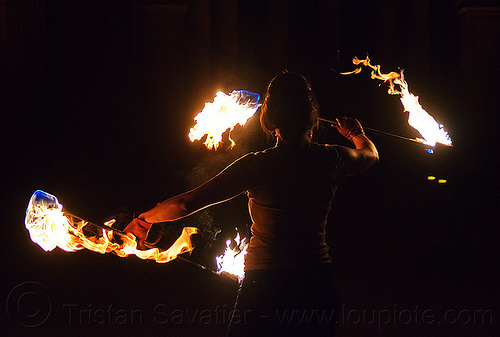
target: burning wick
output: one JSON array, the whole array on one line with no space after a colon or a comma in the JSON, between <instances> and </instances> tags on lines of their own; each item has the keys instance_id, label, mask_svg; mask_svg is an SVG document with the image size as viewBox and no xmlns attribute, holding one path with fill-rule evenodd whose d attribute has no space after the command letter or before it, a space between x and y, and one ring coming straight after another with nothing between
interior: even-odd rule
<instances>
[{"instance_id":1,"label":"burning wick","mask_svg":"<svg viewBox=\"0 0 500 337\"><path fill-rule=\"evenodd\" d=\"M371 78L381 80L389 83L388 93L392 95L399 95L405 111L408 112L408 121L409 125L416 129L423 138L417 138L416 140L424 144L435 147L437 142L448 146L452 146L452 142L450 137L442 124L437 123L435 119L424 110L418 101L418 97L409 92L408 85L404 78L403 71L399 73L393 72L386 74L382 74L380 70L380 65L371 65L368 57L362 60L354 57L352 63L361 66L350 72L341 73L342 75L357 74L361 72L363 66L372 68Z\"/></svg>"},{"instance_id":2,"label":"burning wick","mask_svg":"<svg viewBox=\"0 0 500 337\"><path fill-rule=\"evenodd\" d=\"M189 138L193 143L196 140L201 140L206 134L206 139L203 144L209 149L216 150L222 142L222 136L229 128L229 139L231 142L231 149L236 143L231 139L230 134L237 124L243 126L255 113L260 105L258 102L260 98L259 94L243 90L232 91L229 95L219 91L212 102L206 102L203 110L194 117L196 124L190 129Z\"/></svg>"},{"instance_id":3,"label":"burning wick","mask_svg":"<svg viewBox=\"0 0 500 337\"><path fill-rule=\"evenodd\" d=\"M246 242L246 238L240 239L239 232L233 241L237 244L232 249L231 246L232 240L226 240L226 248L224 254L216 257L217 267L217 273L220 274L224 274L224 273L232 275L237 278L240 283L244 277L244 259L247 252L248 243Z\"/></svg>"},{"instance_id":4,"label":"burning wick","mask_svg":"<svg viewBox=\"0 0 500 337\"><path fill-rule=\"evenodd\" d=\"M137 240L132 234L126 234L109 226L115 221L111 220L103 224L94 224L67 213L63 212L63 207L55 196L40 190L36 190L30 200L26 212L25 225L30 234L31 240L37 244L46 251L51 251L57 247L69 252L74 252L85 248L102 254L112 252L121 257L125 257L132 254L142 259L152 259L159 263L165 263L174 259L180 254L193 251L190 236L198 232L198 228L190 227L185 227L180 236L168 250L161 251L157 248L146 250L136 250ZM85 236L86 226L95 226L101 229L100 233L92 232L93 236ZM113 240L113 234L119 234L122 244Z\"/></svg>"}]
</instances>

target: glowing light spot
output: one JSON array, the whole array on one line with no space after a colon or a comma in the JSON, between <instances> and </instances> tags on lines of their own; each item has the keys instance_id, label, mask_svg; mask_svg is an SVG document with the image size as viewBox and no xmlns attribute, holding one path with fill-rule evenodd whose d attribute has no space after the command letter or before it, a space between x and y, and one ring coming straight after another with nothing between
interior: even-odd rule
<instances>
[{"instance_id":1,"label":"glowing light spot","mask_svg":"<svg viewBox=\"0 0 500 337\"><path fill-rule=\"evenodd\" d=\"M439 179L438 182L439 184L443 184L447 183L447 180L445 179Z\"/></svg>"},{"instance_id":2,"label":"glowing light spot","mask_svg":"<svg viewBox=\"0 0 500 337\"><path fill-rule=\"evenodd\" d=\"M434 176L429 176L428 175L427 180L432 181L433 181L437 178Z\"/></svg>"}]
</instances>

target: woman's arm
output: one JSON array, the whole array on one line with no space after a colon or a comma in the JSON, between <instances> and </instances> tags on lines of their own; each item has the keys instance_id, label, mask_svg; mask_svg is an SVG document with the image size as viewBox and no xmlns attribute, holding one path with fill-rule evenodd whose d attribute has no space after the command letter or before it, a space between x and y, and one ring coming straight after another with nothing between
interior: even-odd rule
<instances>
[{"instance_id":1,"label":"woman's arm","mask_svg":"<svg viewBox=\"0 0 500 337\"><path fill-rule=\"evenodd\" d=\"M149 223L153 223L173 221L180 219L207 207L233 198L245 191L246 188L238 168L233 163L216 176L196 188L176 196L170 198L162 202L150 210L138 216L138 218Z\"/></svg>"},{"instance_id":2,"label":"woman's arm","mask_svg":"<svg viewBox=\"0 0 500 337\"><path fill-rule=\"evenodd\" d=\"M346 169L347 175L352 175L357 174L369 168L377 163L379 159L378 152L374 144L363 134L352 137L352 140L355 146L355 149L343 147L347 154Z\"/></svg>"},{"instance_id":3,"label":"woman's arm","mask_svg":"<svg viewBox=\"0 0 500 337\"><path fill-rule=\"evenodd\" d=\"M124 230L124 232L133 234L137 237L139 249L148 249L145 243L149 230L153 223L173 221L180 219L207 207L233 198L245 191L246 187L242 176L238 167L233 163L217 175L208 181L194 189L176 196L170 198L162 202L150 210L141 214L130 222Z\"/></svg>"},{"instance_id":4,"label":"woman's arm","mask_svg":"<svg viewBox=\"0 0 500 337\"><path fill-rule=\"evenodd\" d=\"M338 121L337 128L341 134L354 143L355 149L344 147L343 148L347 154L346 163L346 169L347 175L353 175L363 171L378 163L379 157L378 152L375 146L365 135L361 125L357 119L345 118Z\"/></svg>"}]
</instances>

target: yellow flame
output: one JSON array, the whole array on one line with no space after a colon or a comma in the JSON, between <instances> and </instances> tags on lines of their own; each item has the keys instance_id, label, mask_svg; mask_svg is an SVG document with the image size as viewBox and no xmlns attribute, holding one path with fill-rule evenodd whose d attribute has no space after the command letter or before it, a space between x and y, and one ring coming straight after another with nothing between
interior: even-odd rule
<instances>
[{"instance_id":1,"label":"yellow flame","mask_svg":"<svg viewBox=\"0 0 500 337\"><path fill-rule=\"evenodd\" d=\"M254 115L259 105L252 101L241 102L240 91L233 91L228 95L223 92L219 91L212 102L205 103L204 109L194 117L196 124L190 129L189 138L193 142L196 140L201 140L205 135L207 136L204 145L209 149L216 150L222 142L222 136L229 128L229 138L232 148L236 143L231 139L230 134L237 124L242 126Z\"/></svg>"},{"instance_id":2,"label":"yellow flame","mask_svg":"<svg viewBox=\"0 0 500 337\"><path fill-rule=\"evenodd\" d=\"M217 267L217 273L221 274L223 272L231 274L237 276L239 281L243 280L244 276L244 261L247 250L248 245L245 238L241 239L239 233L235 237L236 246L233 248L230 247L231 243L231 239L226 241L226 248L224 254L216 257Z\"/></svg>"},{"instance_id":3,"label":"yellow flame","mask_svg":"<svg viewBox=\"0 0 500 337\"><path fill-rule=\"evenodd\" d=\"M349 72L343 72L339 74L343 75L357 74L360 73L362 71L362 67L359 67L354 70Z\"/></svg>"},{"instance_id":4,"label":"yellow flame","mask_svg":"<svg viewBox=\"0 0 500 337\"><path fill-rule=\"evenodd\" d=\"M65 215L62 210L63 206L53 197L52 204L48 205L43 202L37 202L36 193L42 191L38 191L32 196L26 212L25 224L30 234L31 240L37 244L46 251L51 251L57 247L69 252L74 252L85 248L102 254L112 252L121 257L125 257L131 255L135 255L142 259L149 259L154 260L159 263L165 263L174 259L180 254L187 252L191 252L193 248L190 237L199 231L194 227L187 227L183 228L181 235L168 250L161 251L157 248L145 250L138 250L136 238L131 233L121 237L122 244L113 240L113 234L112 230L101 229L100 235L86 236L84 232L84 227L88 225L88 222L81 220L77 221L74 217ZM106 222L108 226L114 222L114 220Z\"/></svg>"},{"instance_id":5,"label":"yellow flame","mask_svg":"<svg viewBox=\"0 0 500 337\"><path fill-rule=\"evenodd\" d=\"M408 112L408 123L419 132L423 139L417 138L418 141L434 147L436 143L440 143L449 146L453 145L451 139L442 124L437 123L435 119L419 104L418 97L409 92L408 85L404 78L403 71L399 73L393 72L383 74L380 69L380 65L371 65L369 58L361 60L354 56L352 63L356 65L361 64L372 69L371 78L381 80L389 83L388 93L392 95L399 95L405 111ZM361 70L361 66L354 71L340 74L346 75L354 73L359 73Z\"/></svg>"}]
</instances>

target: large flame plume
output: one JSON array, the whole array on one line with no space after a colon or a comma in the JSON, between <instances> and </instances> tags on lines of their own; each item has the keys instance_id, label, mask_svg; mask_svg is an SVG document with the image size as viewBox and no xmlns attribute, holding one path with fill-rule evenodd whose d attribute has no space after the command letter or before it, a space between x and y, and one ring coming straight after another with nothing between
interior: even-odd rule
<instances>
[{"instance_id":1,"label":"large flame plume","mask_svg":"<svg viewBox=\"0 0 500 337\"><path fill-rule=\"evenodd\" d=\"M435 119L420 105L418 97L409 92L408 85L404 78L403 71L399 73L393 72L383 74L380 69L380 65L371 65L369 57L361 60L354 56L352 63L356 65L362 65L353 71L342 73L343 75L356 74L361 72L363 65L372 69L371 78L381 80L389 84L388 93L392 95L399 95L405 111L408 112L408 121L409 125L416 129L423 138L417 138L418 141L427 145L434 147L437 142L448 146L452 146L452 142L450 137L442 124L437 123Z\"/></svg>"},{"instance_id":2,"label":"large flame plume","mask_svg":"<svg viewBox=\"0 0 500 337\"><path fill-rule=\"evenodd\" d=\"M190 141L201 140L206 134L206 139L203 144L209 149L216 150L222 142L223 133L229 129L229 139L232 147L236 144L230 136L231 132L238 124L242 126L254 115L259 106L258 102L260 98L259 94L243 90L237 90L227 94L221 91L217 92L213 102L205 103L204 109L194 117L196 124L190 130L189 135Z\"/></svg>"},{"instance_id":3,"label":"large flame plume","mask_svg":"<svg viewBox=\"0 0 500 337\"><path fill-rule=\"evenodd\" d=\"M238 233L234 240L235 244L233 248L231 248L231 240L226 240L226 248L224 254L216 257L217 267L217 274L227 273L236 276L239 282L243 281L244 275L244 262L245 256L247 252L248 243L246 242L246 238L240 239L240 234Z\"/></svg>"},{"instance_id":4,"label":"large flame plume","mask_svg":"<svg viewBox=\"0 0 500 337\"><path fill-rule=\"evenodd\" d=\"M38 189L30 199L26 212L25 225L29 232L31 239L46 251L51 251L57 247L69 252L74 252L85 248L102 254L112 252L121 257L135 255L142 259L150 259L160 263L165 263L174 259L180 254L193 251L190 236L198 232L197 228L191 227L185 227L180 236L168 250L161 251L157 248L145 250L138 250L136 238L131 234L122 234L119 241L113 238L113 228L109 227L115 220L110 221L101 226L97 232L89 222L63 212L63 205L59 203L56 197Z\"/></svg>"}]
</instances>

